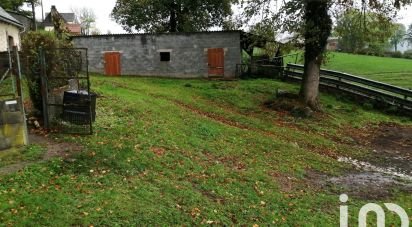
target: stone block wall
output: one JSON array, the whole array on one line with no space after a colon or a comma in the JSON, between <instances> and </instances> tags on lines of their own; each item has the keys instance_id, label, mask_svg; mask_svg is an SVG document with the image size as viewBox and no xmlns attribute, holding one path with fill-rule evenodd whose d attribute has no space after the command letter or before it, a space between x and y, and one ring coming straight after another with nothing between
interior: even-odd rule
<instances>
[{"instance_id":1,"label":"stone block wall","mask_svg":"<svg viewBox=\"0 0 412 227\"><path fill-rule=\"evenodd\" d=\"M183 78L197 78L208 77L208 49L213 48L223 48L225 52L225 71L224 76L229 78L235 76L236 72L236 64L241 64L241 35L240 31L232 31L228 32L213 32L183 33L141 34L107 35L73 37L73 42L76 48L88 48L89 70L92 72L101 73L105 72L104 54L107 52L120 52L121 56L121 75L159 76ZM163 62L160 59L160 52L170 52L171 61Z\"/></svg>"}]
</instances>

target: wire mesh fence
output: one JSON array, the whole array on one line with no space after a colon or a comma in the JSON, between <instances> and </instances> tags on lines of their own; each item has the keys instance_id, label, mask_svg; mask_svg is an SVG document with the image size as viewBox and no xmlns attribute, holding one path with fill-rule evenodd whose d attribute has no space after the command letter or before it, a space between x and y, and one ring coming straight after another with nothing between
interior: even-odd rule
<instances>
[{"instance_id":1,"label":"wire mesh fence","mask_svg":"<svg viewBox=\"0 0 412 227\"><path fill-rule=\"evenodd\" d=\"M93 134L93 123L95 119L95 115L96 95L92 94L90 90L90 82L88 68L87 53L87 49L80 49L69 48L65 49L56 49L44 51L40 50L39 56L23 57L26 64L25 70L32 75L31 80L40 84L40 102L34 105L42 105L44 126L47 129L53 132L73 134Z\"/></svg>"},{"instance_id":2,"label":"wire mesh fence","mask_svg":"<svg viewBox=\"0 0 412 227\"><path fill-rule=\"evenodd\" d=\"M93 130L92 128L95 117L95 112L96 96L90 92L90 82L88 70L87 49L54 49L52 55L44 55L45 70L42 78L46 80L46 105L47 123L50 129L65 133L88 134L92 134Z\"/></svg>"}]
</instances>

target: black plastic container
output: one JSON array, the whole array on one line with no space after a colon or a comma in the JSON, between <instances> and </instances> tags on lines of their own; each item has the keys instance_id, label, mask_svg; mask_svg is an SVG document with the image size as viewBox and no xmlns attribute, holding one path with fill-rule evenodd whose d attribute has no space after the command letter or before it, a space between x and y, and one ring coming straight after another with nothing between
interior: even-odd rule
<instances>
[{"instance_id":1,"label":"black plastic container","mask_svg":"<svg viewBox=\"0 0 412 227\"><path fill-rule=\"evenodd\" d=\"M94 123L96 116L96 101L97 95L94 93L90 93L90 97L87 91L65 91L63 99L63 120L71 123L79 125L90 124L90 120Z\"/></svg>"}]
</instances>

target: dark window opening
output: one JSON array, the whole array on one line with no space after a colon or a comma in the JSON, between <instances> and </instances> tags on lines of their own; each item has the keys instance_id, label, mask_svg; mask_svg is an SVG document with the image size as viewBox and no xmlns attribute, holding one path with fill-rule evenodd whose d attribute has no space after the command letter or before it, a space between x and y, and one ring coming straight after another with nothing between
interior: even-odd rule
<instances>
[{"instance_id":1,"label":"dark window opening","mask_svg":"<svg viewBox=\"0 0 412 227\"><path fill-rule=\"evenodd\" d=\"M165 62L170 62L171 58L171 53L169 52L160 52L160 61Z\"/></svg>"},{"instance_id":2,"label":"dark window opening","mask_svg":"<svg viewBox=\"0 0 412 227\"><path fill-rule=\"evenodd\" d=\"M11 36L9 36L8 39L8 43L9 47L8 45L10 51L12 51L14 46L15 46L14 42L14 38Z\"/></svg>"}]
</instances>

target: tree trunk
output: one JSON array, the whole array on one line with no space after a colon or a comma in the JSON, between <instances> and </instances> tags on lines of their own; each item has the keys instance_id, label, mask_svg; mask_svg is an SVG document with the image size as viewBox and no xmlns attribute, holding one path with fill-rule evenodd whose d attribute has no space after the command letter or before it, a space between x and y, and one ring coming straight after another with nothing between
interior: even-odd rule
<instances>
[{"instance_id":1,"label":"tree trunk","mask_svg":"<svg viewBox=\"0 0 412 227\"><path fill-rule=\"evenodd\" d=\"M314 110L319 110L320 108L319 96L320 68L321 59L317 59L307 58L305 57L304 77L303 80L301 87L301 98L304 103L309 107Z\"/></svg>"},{"instance_id":2,"label":"tree trunk","mask_svg":"<svg viewBox=\"0 0 412 227\"><path fill-rule=\"evenodd\" d=\"M305 13L304 17L305 21L305 57L304 76L301 87L300 94L301 100L309 107L314 110L320 110L319 95L319 77L320 67L323 59L323 55L326 49L327 41L331 33L332 27L332 21L328 12L330 5L329 0L305 0Z\"/></svg>"},{"instance_id":3,"label":"tree trunk","mask_svg":"<svg viewBox=\"0 0 412 227\"><path fill-rule=\"evenodd\" d=\"M170 12L171 16L170 14L170 28L169 32L177 32L177 19L176 12L173 8Z\"/></svg>"},{"instance_id":4,"label":"tree trunk","mask_svg":"<svg viewBox=\"0 0 412 227\"><path fill-rule=\"evenodd\" d=\"M43 0L41 0L40 4L41 2L42 19L42 24L44 21L44 13Z\"/></svg>"},{"instance_id":5,"label":"tree trunk","mask_svg":"<svg viewBox=\"0 0 412 227\"><path fill-rule=\"evenodd\" d=\"M36 15L35 12L35 4L34 0L32 0L31 3L32 10L32 14L33 18L32 17L33 27L34 31L37 31Z\"/></svg>"}]
</instances>

